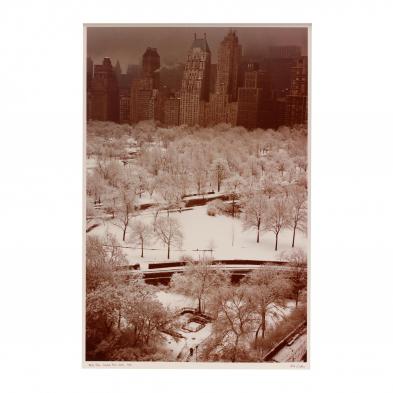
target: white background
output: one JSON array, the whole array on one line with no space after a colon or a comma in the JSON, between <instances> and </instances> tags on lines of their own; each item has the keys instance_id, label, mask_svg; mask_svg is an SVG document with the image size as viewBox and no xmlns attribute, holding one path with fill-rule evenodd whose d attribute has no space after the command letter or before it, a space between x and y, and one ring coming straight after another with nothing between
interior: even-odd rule
<instances>
[{"instance_id":1,"label":"white background","mask_svg":"<svg viewBox=\"0 0 393 393\"><path fill-rule=\"evenodd\" d=\"M14 1L2 2L0 14L0 170L0 292L0 390L7 393L164 391L177 392L247 391L288 392L392 392L392 245L392 132L392 1L384 1L215 1L139 2L125 1ZM81 368L82 272L82 168L83 22L141 22L267 23L312 22L312 187L311 370L93 370Z\"/></svg>"}]
</instances>

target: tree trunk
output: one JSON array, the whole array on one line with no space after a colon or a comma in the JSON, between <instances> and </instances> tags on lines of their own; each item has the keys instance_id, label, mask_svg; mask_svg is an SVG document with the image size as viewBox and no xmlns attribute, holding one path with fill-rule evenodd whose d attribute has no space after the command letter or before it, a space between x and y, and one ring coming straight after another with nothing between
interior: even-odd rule
<instances>
[{"instance_id":1,"label":"tree trunk","mask_svg":"<svg viewBox=\"0 0 393 393\"><path fill-rule=\"evenodd\" d=\"M292 248L294 247L295 241L296 226L296 224L293 229L293 233L292 244Z\"/></svg>"},{"instance_id":2,"label":"tree trunk","mask_svg":"<svg viewBox=\"0 0 393 393\"><path fill-rule=\"evenodd\" d=\"M168 243L167 258L168 259L170 259L170 243Z\"/></svg>"},{"instance_id":3,"label":"tree trunk","mask_svg":"<svg viewBox=\"0 0 393 393\"><path fill-rule=\"evenodd\" d=\"M257 342L258 336L261 326L262 325L259 325L255 335L255 346L257 346Z\"/></svg>"},{"instance_id":4,"label":"tree trunk","mask_svg":"<svg viewBox=\"0 0 393 393\"><path fill-rule=\"evenodd\" d=\"M275 247L275 251L277 251L278 243L278 233L276 233Z\"/></svg>"},{"instance_id":5,"label":"tree trunk","mask_svg":"<svg viewBox=\"0 0 393 393\"><path fill-rule=\"evenodd\" d=\"M127 227L127 225L125 225L123 231L123 237L122 238L124 242L125 240L126 233Z\"/></svg>"},{"instance_id":6,"label":"tree trunk","mask_svg":"<svg viewBox=\"0 0 393 393\"><path fill-rule=\"evenodd\" d=\"M266 313L263 313L262 316L262 324L261 322L262 328L262 339L266 338L265 337L266 321Z\"/></svg>"},{"instance_id":7,"label":"tree trunk","mask_svg":"<svg viewBox=\"0 0 393 393\"><path fill-rule=\"evenodd\" d=\"M259 243L260 237L260 219L258 219L257 230L257 243Z\"/></svg>"},{"instance_id":8,"label":"tree trunk","mask_svg":"<svg viewBox=\"0 0 393 393\"><path fill-rule=\"evenodd\" d=\"M118 321L118 329L120 332L121 317L121 311L119 308Z\"/></svg>"},{"instance_id":9,"label":"tree trunk","mask_svg":"<svg viewBox=\"0 0 393 393\"><path fill-rule=\"evenodd\" d=\"M201 313L201 299L199 296L198 301L198 313Z\"/></svg>"},{"instance_id":10,"label":"tree trunk","mask_svg":"<svg viewBox=\"0 0 393 393\"><path fill-rule=\"evenodd\" d=\"M135 323L134 328L134 336L133 345L135 346L137 342L137 327Z\"/></svg>"},{"instance_id":11,"label":"tree trunk","mask_svg":"<svg viewBox=\"0 0 393 393\"><path fill-rule=\"evenodd\" d=\"M141 256L143 259L144 255L144 246L143 239L142 237L141 246Z\"/></svg>"},{"instance_id":12,"label":"tree trunk","mask_svg":"<svg viewBox=\"0 0 393 393\"><path fill-rule=\"evenodd\" d=\"M146 338L146 345L148 345L150 336L150 326L151 324L149 320L148 327Z\"/></svg>"},{"instance_id":13,"label":"tree trunk","mask_svg":"<svg viewBox=\"0 0 393 393\"><path fill-rule=\"evenodd\" d=\"M234 349L232 358L232 362L236 362L237 350L238 343L239 337L240 336L236 336L235 346Z\"/></svg>"}]
</instances>

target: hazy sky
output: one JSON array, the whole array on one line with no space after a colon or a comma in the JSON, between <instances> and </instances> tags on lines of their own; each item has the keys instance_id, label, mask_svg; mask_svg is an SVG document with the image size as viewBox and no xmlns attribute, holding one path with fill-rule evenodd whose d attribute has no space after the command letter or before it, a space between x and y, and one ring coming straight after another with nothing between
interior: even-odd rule
<instances>
[{"instance_id":1,"label":"hazy sky","mask_svg":"<svg viewBox=\"0 0 393 393\"><path fill-rule=\"evenodd\" d=\"M144 51L148 46L157 48L161 61L161 65L170 65L185 61L187 52L191 46L195 31L198 37L202 37L205 32L207 36L207 41L212 54L212 62L216 63L218 46L231 26L223 27L163 27L87 27L87 56L91 57L95 63L101 63L104 56L111 57L113 65L119 59L124 73L128 64L139 64ZM238 34L239 42L242 46L244 56L257 59L262 56L270 45L296 45L302 47L302 54L307 54L307 29L299 27L234 27Z\"/></svg>"}]
</instances>

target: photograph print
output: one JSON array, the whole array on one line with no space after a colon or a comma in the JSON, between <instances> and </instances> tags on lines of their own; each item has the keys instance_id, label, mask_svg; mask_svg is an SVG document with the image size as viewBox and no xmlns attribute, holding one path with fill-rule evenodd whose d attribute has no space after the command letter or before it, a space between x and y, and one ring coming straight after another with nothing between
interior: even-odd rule
<instances>
[{"instance_id":1,"label":"photograph print","mask_svg":"<svg viewBox=\"0 0 393 393\"><path fill-rule=\"evenodd\" d=\"M309 49L310 25L88 25L84 26L84 131L84 290L83 366L117 367L160 365L167 367L308 367L309 227Z\"/></svg>"}]
</instances>

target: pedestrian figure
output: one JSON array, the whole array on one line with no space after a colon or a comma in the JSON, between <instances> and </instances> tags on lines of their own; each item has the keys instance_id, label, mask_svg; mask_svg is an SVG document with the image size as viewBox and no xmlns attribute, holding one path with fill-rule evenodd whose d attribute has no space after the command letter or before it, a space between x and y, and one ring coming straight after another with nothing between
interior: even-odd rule
<instances>
[{"instance_id":1,"label":"pedestrian figure","mask_svg":"<svg viewBox=\"0 0 393 393\"><path fill-rule=\"evenodd\" d=\"M190 356L194 355L193 354L193 348L190 348Z\"/></svg>"}]
</instances>

